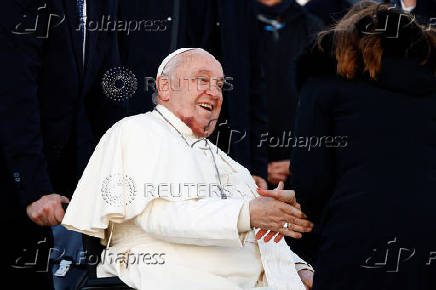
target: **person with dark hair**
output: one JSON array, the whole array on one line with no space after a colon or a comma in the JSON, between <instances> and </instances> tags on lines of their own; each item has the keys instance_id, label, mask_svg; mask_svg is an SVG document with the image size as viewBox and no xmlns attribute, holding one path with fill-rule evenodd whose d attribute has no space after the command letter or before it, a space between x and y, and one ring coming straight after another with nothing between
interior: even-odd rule
<instances>
[{"instance_id":1,"label":"person with dark hair","mask_svg":"<svg viewBox=\"0 0 436 290\"><path fill-rule=\"evenodd\" d=\"M436 227L432 222L436 217L434 209L436 177L436 39L433 31L428 31L399 9L392 9L390 4L380 4L370 1L362 1L354 6L336 26L320 35L317 45L308 51L297 62L297 87L300 93L295 129L299 141L291 156L291 186L302 209L315 224L314 234L292 242L291 248L304 258L309 256L314 263L315 272L313 289L436 289L435 263ZM307 243L316 237L310 250Z\"/></svg>"}]
</instances>

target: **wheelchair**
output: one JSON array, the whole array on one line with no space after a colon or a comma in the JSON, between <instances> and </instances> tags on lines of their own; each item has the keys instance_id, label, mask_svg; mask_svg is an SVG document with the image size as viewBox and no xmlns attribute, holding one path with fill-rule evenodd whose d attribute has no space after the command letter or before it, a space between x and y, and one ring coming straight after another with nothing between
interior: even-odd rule
<instances>
[{"instance_id":1,"label":"wheelchair","mask_svg":"<svg viewBox=\"0 0 436 290\"><path fill-rule=\"evenodd\" d=\"M124 283L117 277L97 278L96 273L97 264L94 260L93 263L87 263L88 272L87 270L88 275L81 282L78 289L83 290L119 290L134 289L129 287ZM82 235L84 251L85 249L88 262L90 257L97 257L100 261L101 254L104 248L100 243L100 239L86 235Z\"/></svg>"}]
</instances>

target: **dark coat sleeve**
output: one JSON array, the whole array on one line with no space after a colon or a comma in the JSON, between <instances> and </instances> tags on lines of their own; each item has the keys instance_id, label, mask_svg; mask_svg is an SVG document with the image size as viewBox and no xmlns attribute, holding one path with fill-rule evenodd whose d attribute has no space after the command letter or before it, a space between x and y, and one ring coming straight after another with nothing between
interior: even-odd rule
<instances>
[{"instance_id":1,"label":"dark coat sleeve","mask_svg":"<svg viewBox=\"0 0 436 290\"><path fill-rule=\"evenodd\" d=\"M333 180L334 174L333 153L330 147L331 139L335 137L331 133L331 122L329 114L329 103L333 93L329 88L327 82L318 80L308 80L302 88L296 114L295 133L290 165L291 176L289 188L296 190L296 200L302 205L302 211L308 215L308 219L314 222L315 226L312 232L304 234L302 239L294 239L286 237L287 242L294 252L310 264L315 262L319 239L319 224L322 212L332 193L334 184Z\"/></svg>"},{"instance_id":2,"label":"dark coat sleeve","mask_svg":"<svg viewBox=\"0 0 436 290\"><path fill-rule=\"evenodd\" d=\"M40 124L39 104L37 95L38 87L38 72L41 66L41 58L43 39L37 38L34 34L22 35L16 35L11 32L19 20L23 19L22 15L27 13L26 23L34 23L36 16L26 12L14 1L6 1L4 9L7 13L2 13L0 25L0 75L1 79L0 94L0 118L1 122L0 137L2 153L6 164L0 166L6 166L7 170L17 187L21 205L25 206L38 199L45 194L49 194L53 192L47 169L43 148Z\"/></svg>"},{"instance_id":3,"label":"dark coat sleeve","mask_svg":"<svg viewBox=\"0 0 436 290\"><path fill-rule=\"evenodd\" d=\"M261 73L260 68L257 63L255 63L251 80L250 81L250 90L251 94L250 99L251 104L250 119L251 126L250 127L250 131L251 140L250 138L251 164L251 171L252 175L257 175L267 180L267 166L268 161L267 156L267 146L260 146L261 142L261 136L268 131L268 125L266 107L265 87L261 78Z\"/></svg>"},{"instance_id":4,"label":"dark coat sleeve","mask_svg":"<svg viewBox=\"0 0 436 290\"><path fill-rule=\"evenodd\" d=\"M292 173L290 181L290 187L296 191L296 198L311 221L318 223L325 205L332 194L333 186L334 170L333 151L335 136L332 136L331 122L329 110L329 103L333 93L329 88L328 84L321 80L313 80L306 81L306 83L302 89L297 110L295 128L295 145L291 155L290 169Z\"/></svg>"}]
</instances>

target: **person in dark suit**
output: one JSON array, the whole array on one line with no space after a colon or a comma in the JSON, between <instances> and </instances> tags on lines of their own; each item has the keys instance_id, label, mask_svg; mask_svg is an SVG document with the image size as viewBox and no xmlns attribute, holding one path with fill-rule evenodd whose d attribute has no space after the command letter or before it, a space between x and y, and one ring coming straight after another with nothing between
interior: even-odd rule
<instances>
[{"instance_id":1,"label":"person in dark suit","mask_svg":"<svg viewBox=\"0 0 436 290\"><path fill-rule=\"evenodd\" d=\"M297 141L292 153L290 169L292 173L290 187L296 191L296 199L310 220L315 223L314 233L304 235L302 239L291 241L291 248L303 257L309 257L315 268L314 289L436 289L435 271L436 231L434 205L436 201L436 39L434 33L419 26L410 16L406 17L400 9L389 9L390 5L364 1L355 6L333 29L322 34L317 45L297 61L297 87L300 93L295 129ZM378 29L380 23L387 24L386 30Z\"/></svg>"},{"instance_id":2,"label":"person in dark suit","mask_svg":"<svg viewBox=\"0 0 436 290\"><path fill-rule=\"evenodd\" d=\"M267 170L267 152L265 146L259 146L262 133L268 130L267 126L266 107L263 84L261 80L260 67L255 50L255 41L250 32L255 23L253 16L253 1L212 0L208 1L198 0L191 0L183 1L176 0L172 1L120 1L120 19L141 19L154 21L154 31L137 31L129 35L121 32L120 39L121 64L131 69L136 75L140 76L138 84L141 88L143 83L146 90L138 90L131 99L129 105L130 114L142 113L153 109L152 98L153 90L146 84L145 77L155 77L154 70L159 65L158 61L174 50L181 47L197 47L202 48L215 55L222 64L226 77L232 77L228 81L231 85L224 89L224 99L222 111L215 132L209 139L215 143L225 152L252 172L256 179L257 183L266 186Z\"/></svg>"},{"instance_id":3,"label":"person in dark suit","mask_svg":"<svg viewBox=\"0 0 436 290\"><path fill-rule=\"evenodd\" d=\"M309 13L301 6L293 0L276 1L276 5L270 5L271 1L257 0L256 11L257 24L254 28L257 34L256 40L262 69L266 85L266 90L268 125L268 131L261 134L262 145L267 147L268 153L268 183L276 187L280 180L285 182L289 176L289 162L291 147L287 145L288 138L291 137L295 118L295 112L297 104L297 93L293 83L289 81L293 78L293 62L307 45L312 42L316 35L322 28L322 22L315 16Z\"/></svg>"},{"instance_id":4,"label":"person in dark suit","mask_svg":"<svg viewBox=\"0 0 436 290\"><path fill-rule=\"evenodd\" d=\"M84 17L96 21L103 15L111 15L116 18L117 2L104 0L82 1L44 1L8 0L3 2L0 14L0 58L1 62L0 111L1 128L0 135L0 180L6 203L2 215L6 257L7 272L4 278L16 289L51 289L52 280L47 263L52 245L50 226L59 224L64 214L63 203L67 203L95 146L96 142L109 126L124 115L125 103L115 101L103 95L101 81L105 71L119 64L116 31L99 31L91 27L85 27Z\"/></svg>"},{"instance_id":5,"label":"person in dark suit","mask_svg":"<svg viewBox=\"0 0 436 290\"><path fill-rule=\"evenodd\" d=\"M332 25L337 21L342 18L351 6L351 2L356 2L356 0L311 0L305 5L305 9L317 16L323 21L326 26Z\"/></svg>"},{"instance_id":6,"label":"person in dark suit","mask_svg":"<svg viewBox=\"0 0 436 290\"><path fill-rule=\"evenodd\" d=\"M436 0L391 0L392 4L396 5L396 7L406 10L416 16L418 20L422 25L426 25L428 27L435 27L436 15Z\"/></svg>"}]
</instances>

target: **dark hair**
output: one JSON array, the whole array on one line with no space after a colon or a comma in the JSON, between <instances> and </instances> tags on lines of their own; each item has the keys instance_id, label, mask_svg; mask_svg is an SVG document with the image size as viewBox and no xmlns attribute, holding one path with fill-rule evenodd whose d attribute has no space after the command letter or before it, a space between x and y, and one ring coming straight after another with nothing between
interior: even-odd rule
<instances>
[{"instance_id":1,"label":"dark hair","mask_svg":"<svg viewBox=\"0 0 436 290\"><path fill-rule=\"evenodd\" d=\"M414 16L394 7L389 4L382 4L371 1L361 1L354 5L344 17L334 26L318 35L318 46L322 51L326 49L323 44L326 35L332 35L331 54L337 59L337 73L346 78L353 79L358 73L367 72L372 79L376 79L381 67L382 56L387 55L395 57L413 59L418 61L421 66L430 63L435 67L436 42L435 31L418 24Z\"/></svg>"}]
</instances>

